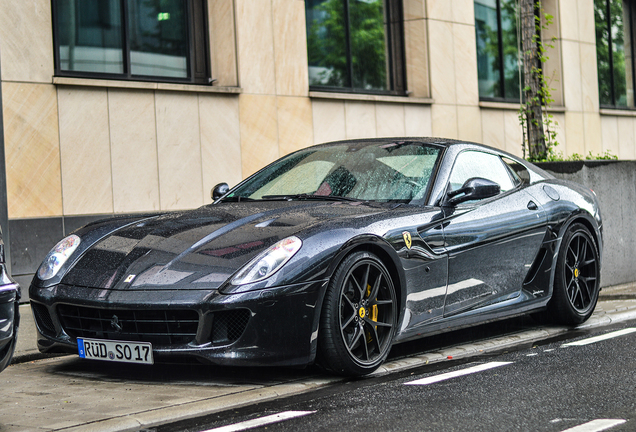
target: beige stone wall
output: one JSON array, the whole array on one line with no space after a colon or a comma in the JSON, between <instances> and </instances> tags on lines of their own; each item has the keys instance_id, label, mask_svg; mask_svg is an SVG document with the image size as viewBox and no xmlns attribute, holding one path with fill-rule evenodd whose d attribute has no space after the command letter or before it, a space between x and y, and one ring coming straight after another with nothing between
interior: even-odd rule
<instances>
[{"instance_id":1,"label":"beige stone wall","mask_svg":"<svg viewBox=\"0 0 636 432\"><path fill-rule=\"evenodd\" d=\"M478 93L473 0L404 0L405 64L409 97L380 97L309 93L304 0L208 0L212 75L216 81L212 90L189 86L86 80L56 80L53 76L53 53L50 0L0 0L0 45L9 218L25 218L69 215L135 212L192 208L210 202L210 189L218 182L236 183L278 157L316 143L352 138L399 136L438 136L482 142L520 155L522 135L514 105L480 103ZM564 154L610 151L622 158L636 159L636 117L599 110L592 0L544 0L545 9L556 17L549 32L559 39L546 67L555 78L555 105L564 107L555 114L561 147Z\"/></svg>"}]
</instances>

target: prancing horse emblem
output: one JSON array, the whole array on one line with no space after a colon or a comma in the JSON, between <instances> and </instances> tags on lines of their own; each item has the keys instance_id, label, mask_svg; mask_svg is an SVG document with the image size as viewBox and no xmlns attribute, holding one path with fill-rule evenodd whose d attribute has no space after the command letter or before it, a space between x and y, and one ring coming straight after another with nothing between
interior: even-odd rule
<instances>
[{"instance_id":1,"label":"prancing horse emblem","mask_svg":"<svg viewBox=\"0 0 636 432\"><path fill-rule=\"evenodd\" d=\"M119 318L115 315L112 316L110 324L112 328L114 328L117 333L121 333L122 329L122 327L119 322Z\"/></svg>"},{"instance_id":2,"label":"prancing horse emblem","mask_svg":"<svg viewBox=\"0 0 636 432\"><path fill-rule=\"evenodd\" d=\"M402 233L403 237L404 240L407 248L410 249L412 244L411 234L408 232L406 231Z\"/></svg>"}]
</instances>

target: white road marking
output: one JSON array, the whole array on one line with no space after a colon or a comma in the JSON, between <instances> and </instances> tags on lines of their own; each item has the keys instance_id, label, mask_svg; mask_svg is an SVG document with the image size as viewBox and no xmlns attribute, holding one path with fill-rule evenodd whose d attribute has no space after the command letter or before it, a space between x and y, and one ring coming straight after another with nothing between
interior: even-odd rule
<instances>
[{"instance_id":1,"label":"white road marking","mask_svg":"<svg viewBox=\"0 0 636 432\"><path fill-rule=\"evenodd\" d=\"M598 336L577 341L568 343L561 345L561 347L578 346L582 346L609 339L636 332L636 328L627 328L622 330L608 333L603 335Z\"/></svg>"},{"instance_id":2,"label":"white road marking","mask_svg":"<svg viewBox=\"0 0 636 432\"><path fill-rule=\"evenodd\" d=\"M417 380L405 383L405 385L426 385L450 379L457 377L475 373L506 365L513 363L511 362L491 362L464 369L458 371L450 372Z\"/></svg>"},{"instance_id":3,"label":"white road marking","mask_svg":"<svg viewBox=\"0 0 636 432\"><path fill-rule=\"evenodd\" d=\"M610 429L626 422L626 420L622 419L597 419L584 424L579 425L568 429L561 432L598 432Z\"/></svg>"},{"instance_id":4,"label":"white road marking","mask_svg":"<svg viewBox=\"0 0 636 432\"><path fill-rule=\"evenodd\" d=\"M315 413L317 411L287 411L268 416L246 421L221 427L204 431L202 432L234 432L246 430L262 426L276 423L295 418L304 416Z\"/></svg>"},{"instance_id":5,"label":"white road marking","mask_svg":"<svg viewBox=\"0 0 636 432\"><path fill-rule=\"evenodd\" d=\"M525 355L530 357L531 356L536 356L539 354L537 353L529 353L531 354L529 354Z\"/></svg>"}]
</instances>

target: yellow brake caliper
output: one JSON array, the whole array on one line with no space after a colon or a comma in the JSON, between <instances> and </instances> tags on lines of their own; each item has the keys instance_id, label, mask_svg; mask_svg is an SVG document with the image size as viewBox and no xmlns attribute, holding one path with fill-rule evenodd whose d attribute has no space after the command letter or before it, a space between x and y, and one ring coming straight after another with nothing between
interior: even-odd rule
<instances>
[{"instance_id":1,"label":"yellow brake caliper","mask_svg":"<svg viewBox=\"0 0 636 432\"><path fill-rule=\"evenodd\" d=\"M377 322L378 314L378 306L374 304L371 308L370 313L370 317L369 317L372 321ZM368 283L366 292L367 298L370 296L372 287ZM373 340L371 335L370 332L367 332L367 341L369 344ZM377 331L377 325L375 328L376 328Z\"/></svg>"}]
</instances>

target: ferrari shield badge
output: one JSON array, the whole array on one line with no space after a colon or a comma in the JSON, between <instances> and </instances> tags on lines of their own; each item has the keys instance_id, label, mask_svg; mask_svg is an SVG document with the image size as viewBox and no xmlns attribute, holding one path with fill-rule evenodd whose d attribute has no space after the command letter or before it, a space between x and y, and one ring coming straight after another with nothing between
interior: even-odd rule
<instances>
[{"instance_id":1,"label":"ferrari shield badge","mask_svg":"<svg viewBox=\"0 0 636 432\"><path fill-rule=\"evenodd\" d=\"M407 248L410 249L412 244L411 234L408 231L404 231L402 234Z\"/></svg>"}]
</instances>

